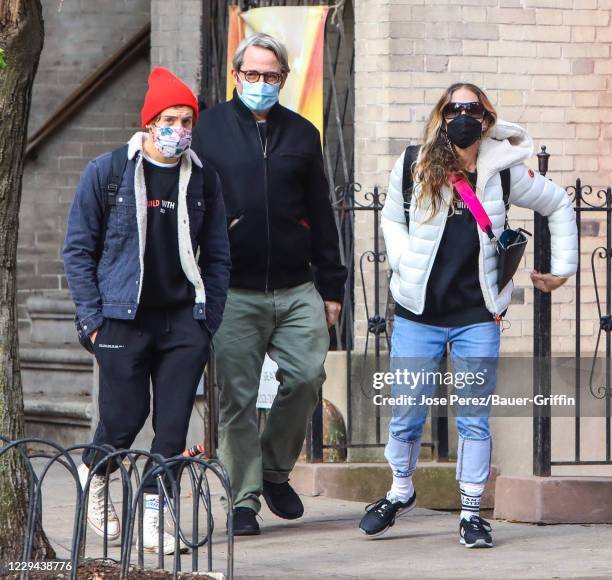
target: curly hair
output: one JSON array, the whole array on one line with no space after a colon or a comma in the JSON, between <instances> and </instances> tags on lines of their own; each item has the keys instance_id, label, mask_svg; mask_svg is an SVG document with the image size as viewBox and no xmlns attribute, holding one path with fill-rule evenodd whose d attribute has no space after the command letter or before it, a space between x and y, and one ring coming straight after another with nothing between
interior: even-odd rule
<instances>
[{"instance_id":1,"label":"curly hair","mask_svg":"<svg viewBox=\"0 0 612 580\"><path fill-rule=\"evenodd\" d=\"M429 220L439 211L443 203L442 189L449 184L448 173L459 173L467 177L456 156L454 150L447 137L443 111L446 105L451 102L453 93L458 90L464 88L469 90L476 94L480 103L484 106L486 126L483 135L489 134L497 121L497 113L485 93L476 85L469 83L455 83L447 88L432 110L425 127L423 141L418 160L412 167L414 182L420 185L416 199L417 206L421 206L427 202L431 209Z\"/></svg>"}]
</instances>

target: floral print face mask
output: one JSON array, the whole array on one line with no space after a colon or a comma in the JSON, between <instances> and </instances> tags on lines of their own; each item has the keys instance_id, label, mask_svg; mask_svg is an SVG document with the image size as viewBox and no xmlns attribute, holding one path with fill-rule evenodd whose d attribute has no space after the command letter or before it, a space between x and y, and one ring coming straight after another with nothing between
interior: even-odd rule
<instances>
[{"instance_id":1,"label":"floral print face mask","mask_svg":"<svg viewBox=\"0 0 612 580\"><path fill-rule=\"evenodd\" d=\"M178 128L170 127L155 127L153 134L153 143L162 156L169 158L174 158L178 157L190 147L192 139L192 131L183 127Z\"/></svg>"}]
</instances>

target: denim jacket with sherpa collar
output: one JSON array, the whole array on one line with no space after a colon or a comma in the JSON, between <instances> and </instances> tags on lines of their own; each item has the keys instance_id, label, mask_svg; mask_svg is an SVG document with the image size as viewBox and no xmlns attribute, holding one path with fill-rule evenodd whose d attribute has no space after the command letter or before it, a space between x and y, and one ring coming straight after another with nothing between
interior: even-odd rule
<instances>
[{"instance_id":1,"label":"denim jacket with sherpa collar","mask_svg":"<svg viewBox=\"0 0 612 580\"><path fill-rule=\"evenodd\" d=\"M105 202L105 189L111 167L111 153L104 154L90 162L81 177L69 215L63 254L66 277L76 306L78 331L88 336L103 323L104 318L135 319L142 288L147 225L147 197L141 151L146 133L137 132L128 143L128 161L116 198L116 204L108 209L106 234L102 231ZM209 164L203 165L193 150L189 149L181 156L177 209L179 257L186 278L195 288L194 318L203 320L212 336L220 324L227 294L230 268L229 247L224 206L220 183L215 171ZM215 183L215 188L206 187L204 183Z\"/></svg>"}]
</instances>

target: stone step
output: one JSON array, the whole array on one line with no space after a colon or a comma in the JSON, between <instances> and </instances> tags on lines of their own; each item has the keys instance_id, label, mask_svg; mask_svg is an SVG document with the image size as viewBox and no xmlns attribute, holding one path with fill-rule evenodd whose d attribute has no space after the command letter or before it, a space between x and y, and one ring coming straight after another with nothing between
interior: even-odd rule
<instances>
[{"instance_id":1,"label":"stone step","mask_svg":"<svg viewBox=\"0 0 612 580\"><path fill-rule=\"evenodd\" d=\"M24 394L44 393L52 397L66 395L78 396L84 394L91 396L92 386L93 357L79 346L63 348L46 347L23 344L20 348L21 371Z\"/></svg>"},{"instance_id":2,"label":"stone step","mask_svg":"<svg viewBox=\"0 0 612 580\"><path fill-rule=\"evenodd\" d=\"M392 481L391 471L387 463L350 463L297 463L291 474L291 483L298 493L313 496L322 496L352 501L372 502L383 497L390 488ZM455 477L456 471L456 463L431 462L420 461L414 476L414 484L417 495L417 507L445 510L460 510L459 487ZM493 508L495 495L495 483L499 470L493 465L481 504L483 509Z\"/></svg>"},{"instance_id":3,"label":"stone step","mask_svg":"<svg viewBox=\"0 0 612 580\"><path fill-rule=\"evenodd\" d=\"M536 476L499 476L496 487L495 518L513 521L546 524L570 523L575 524L612 524L612 485L609 477L567 476L540 477Z\"/></svg>"},{"instance_id":4,"label":"stone step","mask_svg":"<svg viewBox=\"0 0 612 580\"><path fill-rule=\"evenodd\" d=\"M51 296L46 295L29 297L26 304L31 321L31 329L30 342L34 344L73 345L78 344L74 322L75 307L68 295L58 294Z\"/></svg>"},{"instance_id":5,"label":"stone step","mask_svg":"<svg viewBox=\"0 0 612 580\"><path fill-rule=\"evenodd\" d=\"M27 437L38 437L48 439L63 446L69 446L90 442L90 428L93 411L91 396L58 395L54 394L24 394L25 427Z\"/></svg>"}]
</instances>

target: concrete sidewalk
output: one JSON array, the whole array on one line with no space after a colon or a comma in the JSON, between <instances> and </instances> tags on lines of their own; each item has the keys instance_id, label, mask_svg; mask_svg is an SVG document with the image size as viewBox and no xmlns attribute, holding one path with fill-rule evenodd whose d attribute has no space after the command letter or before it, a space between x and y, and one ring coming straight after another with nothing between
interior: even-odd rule
<instances>
[{"instance_id":1,"label":"concrete sidewalk","mask_svg":"<svg viewBox=\"0 0 612 580\"><path fill-rule=\"evenodd\" d=\"M317 497L303 497L306 513L300 521L281 521L264 508L261 514L262 536L235 538L235 578L264 579L308 579L321 578L340 579L359 578L394 579L475 578L490 579L612 578L612 525L570 525L538 526L492 521L496 547L488 550L469 550L458 544L458 522L456 514L417 509L399 521L386 535L369 541L356 529L365 504ZM68 557L74 510L75 488L68 473L62 467L54 467L45 481L43 501L44 526L61 559ZM216 525L213 545L214 571L224 571L226 551L225 523L219 501L220 487L215 482L212 486ZM88 532L87 556L99 557L103 554L100 538ZM182 555L182 570L191 570L191 555ZM156 568L157 556L145 555L145 566ZM180 510L186 516L190 515L191 505L186 496ZM203 548L199 554L200 570L205 570L206 552ZM113 498L119 498L120 492L115 481L112 492ZM109 556L118 558L118 548L111 548ZM188 518L183 529L191 531L191 522ZM166 566L169 570L173 559L166 556ZM132 552L132 562L136 562L135 545Z\"/></svg>"}]
</instances>

